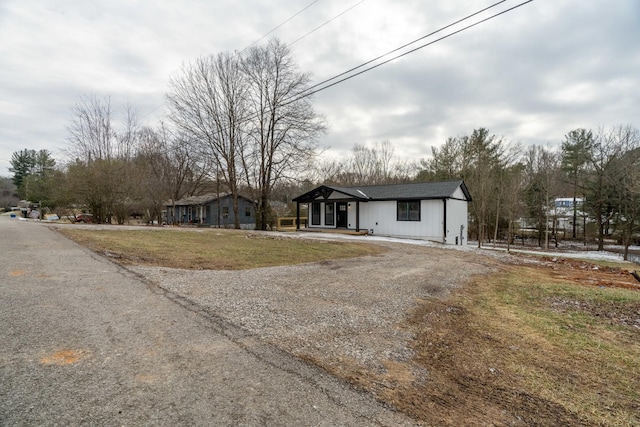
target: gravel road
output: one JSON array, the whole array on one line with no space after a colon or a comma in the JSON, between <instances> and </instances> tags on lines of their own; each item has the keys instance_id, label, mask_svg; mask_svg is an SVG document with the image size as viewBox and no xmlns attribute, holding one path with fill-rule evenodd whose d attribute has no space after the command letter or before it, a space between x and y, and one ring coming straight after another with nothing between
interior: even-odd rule
<instances>
[{"instance_id":1,"label":"gravel road","mask_svg":"<svg viewBox=\"0 0 640 427\"><path fill-rule=\"evenodd\" d=\"M412 421L338 379L284 351L333 354L352 353L354 357L375 363L379 347L368 350L368 330L390 343L387 357L406 358L402 344L408 337L391 328L413 298L445 292L426 280L416 284L415 277L429 276L416 259L404 263L417 268L416 272L396 270L387 280L380 273L366 273L367 267L395 268L394 258L355 260L241 272L190 272L140 268L126 270L59 236L41 223L0 218L0 426L65 425L168 425L263 425L330 426L413 425ZM384 301L397 294L384 291L402 285L413 286L400 301ZM456 281L444 274L440 278L445 288ZM356 288L358 274L366 275L361 288ZM345 276L353 283L347 286L341 285Z\"/></svg>"},{"instance_id":2,"label":"gravel road","mask_svg":"<svg viewBox=\"0 0 640 427\"><path fill-rule=\"evenodd\" d=\"M388 363L405 362L411 358L410 343L413 337L403 326L407 316L419 299L442 297L468 280L470 275L487 273L496 266L494 261L488 257L441 247L429 247L373 240L377 244L385 246L388 250L381 255L292 266L262 268L239 271L183 270L153 267L132 267L131 269L170 294L187 301L189 305L242 329L258 338L299 357L322 362L323 366L339 368L347 362L357 369L384 370ZM326 235L306 235L307 238L332 238Z\"/></svg>"}]
</instances>

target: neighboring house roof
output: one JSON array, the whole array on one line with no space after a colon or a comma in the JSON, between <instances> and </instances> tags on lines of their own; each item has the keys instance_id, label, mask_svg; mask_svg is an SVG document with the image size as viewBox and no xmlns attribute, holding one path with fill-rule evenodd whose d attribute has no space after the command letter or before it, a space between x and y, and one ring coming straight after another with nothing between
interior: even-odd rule
<instances>
[{"instance_id":1,"label":"neighboring house roof","mask_svg":"<svg viewBox=\"0 0 640 427\"><path fill-rule=\"evenodd\" d=\"M334 191L345 195L345 198L349 198L362 201L370 201L420 199L421 200L451 198L455 191L459 188L462 190L466 200L471 201L471 197L466 186L462 180L454 181L430 182L366 186L344 187L323 185L311 191L293 199L292 201L306 203L314 201L320 198L328 198Z\"/></svg>"},{"instance_id":2,"label":"neighboring house roof","mask_svg":"<svg viewBox=\"0 0 640 427\"><path fill-rule=\"evenodd\" d=\"M226 198L231 196L231 193L226 192L222 193L214 193L206 194L198 196L193 196L181 199L174 202L175 203L168 202L166 206L190 206L205 205L218 200ZM237 197L250 201L250 199L242 196Z\"/></svg>"}]
</instances>

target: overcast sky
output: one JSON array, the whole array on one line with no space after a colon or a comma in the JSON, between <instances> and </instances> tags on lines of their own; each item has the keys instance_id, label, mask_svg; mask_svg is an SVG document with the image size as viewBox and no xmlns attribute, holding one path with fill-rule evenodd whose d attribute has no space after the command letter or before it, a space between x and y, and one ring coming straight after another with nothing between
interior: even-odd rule
<instances>
[{"instance_id":1,"label":"overcast sky","mask_svg":"<svg viewBox=\"0 0 640 427\"><path fill-rule=\"evenodd\" d=\"M424 1L344 0L293 1L211 0L0 0L0 176L7 176L12 153L24 149L47 149L62 162L72 107L84 96L110 97L115 112L129 103L136 109L144 125L155 126L165 117L164 99L170 76L178 72L183 63L205 55L243 49L306 7L303 11L269 35L290 44L302 71L311 72L314 81L325 80L495 3L491 1L445 0ZM355 145L390 140L398 158L424 159L448 137L466 134L481 126L510 141L532 144L559 144L567 132L578 127L591 128L627 124L640 128L640 0L536 0L526 5L314 95L315 109L326 117L330 132L320 140L330 156L345 154ZM421 45L500 11L517 5L522 1L506 1L485 13L415 45ZM333 18L331 22L307 34Z\"/></svg>"}]
</instances>

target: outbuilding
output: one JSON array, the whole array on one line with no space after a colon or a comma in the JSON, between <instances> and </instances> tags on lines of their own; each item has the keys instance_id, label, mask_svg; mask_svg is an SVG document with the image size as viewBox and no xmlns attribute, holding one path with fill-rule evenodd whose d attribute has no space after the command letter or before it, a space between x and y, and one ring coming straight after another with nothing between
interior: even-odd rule
<instances>
[{"instance_id":1,"label":"outbuilding","mask_svg":"<svg viewBox=\"0 0 640 427\"><path fill-rule=\"evenodd\" d=\"M297 206L297 224L300 224L300 204L308 205L308 230L339 229L395 237L424 239L454 245L466 245L468 236L468 204L472 199L463 180L451 181L350 187L323 185L293 199Z\"/></svg>"}]
</instances>

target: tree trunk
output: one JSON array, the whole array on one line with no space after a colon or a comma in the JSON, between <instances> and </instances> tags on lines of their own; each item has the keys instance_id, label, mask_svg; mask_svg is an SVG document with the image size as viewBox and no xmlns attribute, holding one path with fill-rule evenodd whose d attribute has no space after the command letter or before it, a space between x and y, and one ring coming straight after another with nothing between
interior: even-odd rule
<instances>
[{"instance_id":1,"label":"tree trunk","mask_svg":"<svg viewBox=\"0 0 640 427\"><path fill-rule=\"evenodd\" d=\"M493 244L495 248L497 240L498 234L499 220L500 202L500 198L498 198L496 210L496 217L494 235L494 240Z\"/></svg>"}]
</instances>

